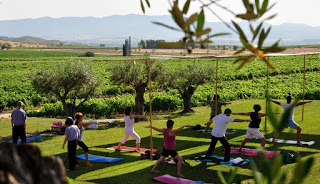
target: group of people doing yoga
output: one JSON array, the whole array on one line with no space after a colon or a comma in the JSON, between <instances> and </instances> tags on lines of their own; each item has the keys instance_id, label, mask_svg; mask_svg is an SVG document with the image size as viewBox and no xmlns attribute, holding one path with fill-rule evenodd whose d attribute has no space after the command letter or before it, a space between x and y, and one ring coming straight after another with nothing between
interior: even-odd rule
<instances>
[{"instance_id":1,"label":"group of people doing yoga","mask_svg":"<svg viewBox=\"0 0 320 184\"><path fill-rule=\"evenodd\" d=\"M261 118L268 115L264 113L260 113L261 109L260 105L256 104L253 106L254 112L238 113L233 113L228 107L223 113L216 115L211 112L209 122L206 123L206 130L214 121L215 123L211 133L211 142L208 150L206 153L205 157L209 158L213 152L218 141L221 142L225 150L224 161L230 161L230 145L225 135L227 128L229 122L250 122L247 131L245 139L242 141L239 152L251 138L261 139L261 147L265 147L266 139L260 131L259 128L261 122ZM93 123L82 123L82 113L76 113L74 122L71 117L67 117L66 124L67 127L65 133L66 137L63 144L63 149L67 140L68 142L68 153L65 159L69 158L69 169L72 170L78 166L75 155L76 146L78 145L85 150L87 165L91 165L88 160L88 147L82 142L83 127ZM163 150L161 156L152 169L151 172L157 172L156 168L164 159L170 155L174 159L178 160L177 165L177 175L180 177L184 177L181 173L181 167L183 159L177 152L175 149L176 144L175 139L175 134L181 131L190 125L185 125L177 129L173 129L174 121L169 119L166 124L167 124L167 128L159 128L152 126L147 126L144 128L150 128L159 132L163 133L164 139ZM132 115L133 109L130 105L124 109L124 114L115 114L110 117L123 117L125 122L125 129L124 127L125 134L123 139L119 143L116 149L120 149L123 144L128 140L129 136L132 136L136 141L136 148L139 153L140 151L140 137L134 130L134 126L135 118L144 118L144 115ZM293 128L297 129L297 144L300 144L300 135L301 129L299 125L293 121L294 108L301 105L312 102L312 101L296 103L291 103L293 99L289 95L287 98L287 103L281 103L274 100L270 100L274 103L282 106L284 110L290 109L289 121L287 127ZM236 115L250 116L250 120L235 119L230 117L231 114ZM221 105L226 105L231 103L222 103L218 102L219 105L217 110L221 112ZM212 107L216 104L209 101L205 101L209 103L212 111L216 109Z\"/></svg>"}]
</instances>

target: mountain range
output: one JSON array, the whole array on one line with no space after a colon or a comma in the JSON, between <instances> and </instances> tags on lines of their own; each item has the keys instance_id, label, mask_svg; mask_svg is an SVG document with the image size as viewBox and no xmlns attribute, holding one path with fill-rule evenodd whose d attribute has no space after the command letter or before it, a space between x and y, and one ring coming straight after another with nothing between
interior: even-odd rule
<instances>
[{"instance_id":1,"label":"mountain range","mask_svg":"<svg viewBox=\"0 0 320 184\"><path fill-rule=\"evenodd\" d=\"M177 41L183 37L183 33L176 31L155 24L152 22L161 22L176 27L170 15L157 16L153 16L129 14L130 15L116 15L99 18L93 17L70 17L56 18L46 17L31 19L7 20L0 21L0 36L9 37L20 37L27 36L38 37L49 40L72 42L76 42L94 45L101 44L108 46L121 46L130 35L134 46L141 40L153 39L155 40L160 39L168 41ZM277 40L281 39L280 45L320 44L320 27L314 27L303 24L284 23L279 25L273 25L267 43L272 43ZM229 36L215 37L213 40L215 44L232 44L240 45L238 36L234 34L227 35ZM205 22L205 28L211 28L213 33L227 32L231 33L230 29L226 27L224 23L218 22ZM245 22L239 22L239 25L244 28L245 33L251 32ZM271 25L265 24L265 28ZM230 25L231 23L226 23Z\"/></svg>"}]
</instances>

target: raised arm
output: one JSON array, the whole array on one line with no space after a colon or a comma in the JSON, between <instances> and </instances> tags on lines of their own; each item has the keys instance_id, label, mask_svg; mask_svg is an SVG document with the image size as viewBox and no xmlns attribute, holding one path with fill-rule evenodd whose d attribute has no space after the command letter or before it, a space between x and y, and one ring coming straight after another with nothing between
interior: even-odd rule
<instances>
[{"instance_id":1,"label":"raised arm","mask_svg":"<svg viewBox=\"0 0 320 184\"><path fill-rule=\"evenodd\" d=\"M301 102L296 105L298 106L303 105L309 103L313 102L314 101L310 101L306 102Z\"/></svg>"},{"instance_id":2,"label":"raised arm","mask_svg":"<svg viewBox=\"0 0 320 184\"><path fill-rule=\"evenodd\" d=\"M272 102L278 105L281 105L281 103L277 101L273 100L269 100Z\"/></svg>"},{"instance_id":3,"label":"raised arm","mask_svg":"<svg viewBox=\"0 0 320 184\"><path fill-rule=\"evenodd\" d=\"M116 114L114 115L109 116L111 117L123 117L125 115L123 114Z\"/></svg>"},{"instance_id":4,"label":"raised arm","mask_svg":"<svg viewBox=\"0 0 320 184\"><path fill-rule=\"evenodd\" d=\"M160 129L153 126L147 126L144 128L150 128L159 132L163 132L163 129Z\"/></svg>"},{"instance_id":5,"label":"raised arm","mask_svg":"<svg viewBox=\"0 0 320 184\"><path fill-rule=\"evenodd\" d=\"M177 129L172 130L172 133L175 134L183 130L183 128L188 127L190 127L190 125L185 125Z\"/></svg>"}]
</instances>

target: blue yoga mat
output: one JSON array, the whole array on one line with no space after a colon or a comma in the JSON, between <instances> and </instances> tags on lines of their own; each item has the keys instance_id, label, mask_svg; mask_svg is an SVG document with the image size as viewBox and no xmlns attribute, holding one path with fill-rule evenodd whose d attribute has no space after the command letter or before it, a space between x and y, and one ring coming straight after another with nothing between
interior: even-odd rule
<instances>
[{"instance_id":1,"label":"blue yoga mat","mask_svg":"<svg viewBox=\"0 0 320 184\"><path fill-rule=\"evenodd\" d=\"M119 162L117 161L121 161L124 159L122 158L118 158L108 157L93 155L89 154L88 157L89 161L98 162L105 163L105 162L110 163ZM78 158L84 160L86 160L85 155L84 154L76 156Z\"/></svg>"},{"instance_id":2,"label":"blue yoga mat","mask_svg":"<svg viewBox=\"0 0 320 184\"><path fill-rule=\"evenodd\" d=\"M47 136L43 136L37 135L39 136L27 137L26 140L28 142L34 140L45 138ZM17 143L21 143L21 139L18 139ZM9 141L9 143L12 143L14 141Z\"/></svg>"}]
</instances>

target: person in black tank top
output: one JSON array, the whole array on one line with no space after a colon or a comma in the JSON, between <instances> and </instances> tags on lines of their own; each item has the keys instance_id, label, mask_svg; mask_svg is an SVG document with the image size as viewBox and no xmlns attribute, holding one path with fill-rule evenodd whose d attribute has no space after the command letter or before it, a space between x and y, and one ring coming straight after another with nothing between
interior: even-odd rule
<instances>
[{"instance_id":1,"label":"person in black tank top","mask_svg":"<svg viewBox=\"0 0 320 184\"><path fill-rule=\"evenodd\" d=\"M259 130L259 128L261 121L261 117L263 117L267 115L263 113L259 113L260 109L261 111L261 106L257 104L253 106L253 108L255 112L241 113L232 113L235 115L243 115L250 116L251 120L251 121L249 124L245 139L242 142L240 147L239 152L241 152L241 150L248 141L254 137L261 140L261 147L263 147L264 148L266 141L265 137L262 134Z\"/></svg>"}]
</instances>

